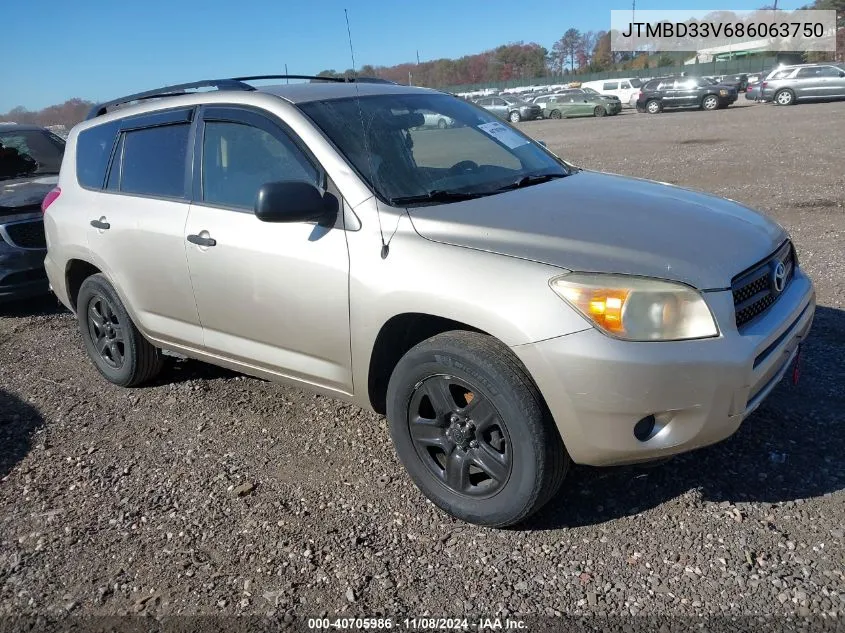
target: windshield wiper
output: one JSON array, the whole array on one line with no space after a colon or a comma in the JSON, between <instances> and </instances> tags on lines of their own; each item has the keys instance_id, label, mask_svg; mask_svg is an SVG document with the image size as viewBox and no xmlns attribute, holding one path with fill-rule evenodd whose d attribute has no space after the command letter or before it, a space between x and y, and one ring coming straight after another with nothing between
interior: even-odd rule
<instances>
[{"instance_id":1,"label":"windshield wiper","mask_svg":"<svg viewBox=\"0 0 845 633\"><path fill-rule=\"evenodd\" d=\"M545 174L530 174L523 176L511 183L497 189L496 192L511 190L543 183L551 180L565 177L568 174L562 173L549 173Z\"/></svg>"},{"instance_id":2,"label":"windshield wiper","mask_svg":"<svg viewBox=\"0 0 845 633\"><path fill-rule=\"evenodd\" d=\"M489 193L453 191L445 190L431 190L424 194L393 197L388 200L392 206L399 206L423 202L430 202L434 203L441 202L450 202L466 200L477 198L485 195L489 195Z\"/></svg>"}]
</instances>

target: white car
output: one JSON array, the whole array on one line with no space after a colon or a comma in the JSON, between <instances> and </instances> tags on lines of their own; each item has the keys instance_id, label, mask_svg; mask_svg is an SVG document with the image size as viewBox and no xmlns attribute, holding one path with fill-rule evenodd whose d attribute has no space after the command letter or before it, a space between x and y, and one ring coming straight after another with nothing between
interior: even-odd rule
<instances>
[{"instance_id":1,"label":"white car","mask_svg":"<svg viewBox=\"0 0 845 633\"><path fill-rule=\"evenodd\" d=\"M617 78L586 82L581 85L581 88L590 88L598 92L603 95L608 95L617 96L623 104L630 105L635 102L641 86L643 85L639 78Z\"/></svg>"},{"instance_id":2,"label":"white car","mask_svg":"<svg viewBox=\"0 0 845 633\"><path fill-rule=\"evenodd\" d=\"M453 127L455 122L452 118L445 115L432 112L423 112L424 122L422 127L427 128L432 128L434 127L442 129Z\"/></svg>"}]
</instances>

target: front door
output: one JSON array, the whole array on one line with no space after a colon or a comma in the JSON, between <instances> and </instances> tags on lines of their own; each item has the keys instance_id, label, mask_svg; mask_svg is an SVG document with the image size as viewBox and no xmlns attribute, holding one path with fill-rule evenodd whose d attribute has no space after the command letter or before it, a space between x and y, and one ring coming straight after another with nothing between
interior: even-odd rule
<instances>
[{"instance_id":1,"label":"front door","mask_svg":"<svg viewBox=\"0 0 845 633\"><path fill-rule=\"evenodd\" d=\"M341 217L336 226L324 226L314 222L270 223L259 221L253 212L257 191L263 183L291 180L307 181L324 190L326 175L294 136L281 123L255 111L231 107L205 107L196 146L194 196L185 233L188 262L207 349L211 353L284 376L347 393L352 392L348 291L349 259Z\"/></svg>"}]
</instances>

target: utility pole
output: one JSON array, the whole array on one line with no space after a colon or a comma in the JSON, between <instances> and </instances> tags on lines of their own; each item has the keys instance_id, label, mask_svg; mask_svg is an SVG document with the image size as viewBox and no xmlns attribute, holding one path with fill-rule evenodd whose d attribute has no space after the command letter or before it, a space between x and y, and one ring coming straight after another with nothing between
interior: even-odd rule
<instances>
[{"instance_id":1,"label":"utility pole","mask_svg":"<svg viewBox=\"0 0 845 633\"><path fill-rule=\"evenodd\" d=\"M417 49L416 53L416 57L417 63L418 66L420 63L419 52Z\"/></svg>"},{"instance_id":2,"label":"utility pole","mask_svg":"<svg viewBox=\"0 0 845 633\"><path fill-rule=\"evenodd\" d=\"M413 85L412 82L412 74L410 70L408 73L408 84L409 86Z\"/></svg>"},{"instance_id":3,"label":"utility pole","mask_svg":"<svg viewBox=\"0 0 845 633\"><path fill-rule=\"evenodd\" d=\"M288 75L288 67L286 63L285 66L285 75ZM289 84L289 79L286 78L286 83Z\"/></svg>"}]
</instances>

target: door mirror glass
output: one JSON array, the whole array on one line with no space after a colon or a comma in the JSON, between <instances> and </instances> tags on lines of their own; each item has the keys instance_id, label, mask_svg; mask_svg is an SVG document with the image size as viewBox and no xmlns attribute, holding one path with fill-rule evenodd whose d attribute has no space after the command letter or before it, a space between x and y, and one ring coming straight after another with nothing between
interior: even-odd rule
<instances>
[{"instance_id":1,"label":"door mirror glass","mask_svg":"<svg viewBox=\"0 0 845 633\"><path fill-rule=\"evenodd\" d=\"M299 222L316 221L327 218L329 214L337 211L337 201L329 194L323 195L317 187L310 183L303 181L282 181L266 183L260 187L256 198L254 211L257 218L265 222Z\"/></svg>"}]
</instances>

